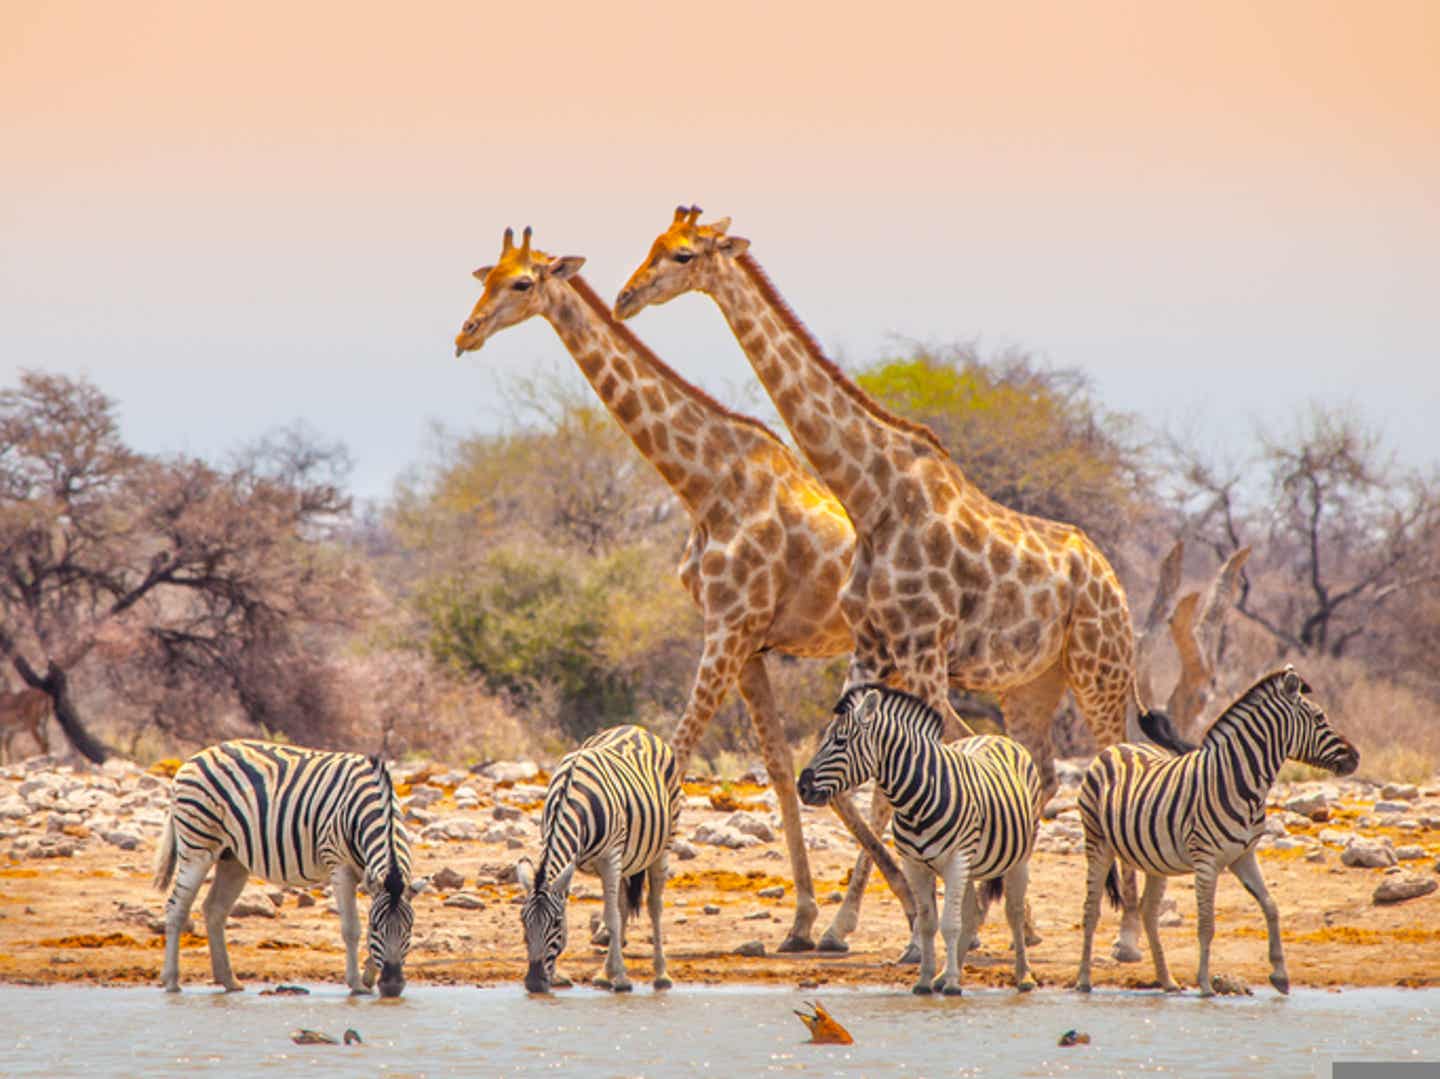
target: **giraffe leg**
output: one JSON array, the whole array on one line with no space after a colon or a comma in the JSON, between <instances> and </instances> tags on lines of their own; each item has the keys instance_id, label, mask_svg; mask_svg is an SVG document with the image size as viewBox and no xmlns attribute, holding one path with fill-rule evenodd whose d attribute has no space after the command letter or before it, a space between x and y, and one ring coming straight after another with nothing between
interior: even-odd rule
<instances>
[{"instance_id":1,"label":"giraffe leg","mask_svg":"<svg viewBox=\"0 0 1440 1079\"><path fill-rule=\"evenodd\" d=\"M707 611L702 654L688 702L671 740L671 746L678 773L683 780L690 758L714 715L748 659L755 655L760 643L755 635L727 630L723 619L711 617Z\"/></svg>"},{"instance_id":2,"label":"giraffe leg","mask_svg":"<svg viewBox=\"0 0 1440 1079\"><path fill-rule=\"evenodd\" d=\"M795 889L796 909L792 926L777 950L782 953L810 951L815 948L812 933L818 911L811 872L801 827L800 805L796 791L794 758L778 717L763 656L756 654L746 660L740 674L739 688L748 710L779 805Z\"/></svg>"},{"instance_id":3,"label":"giraffe leg","mask_svg":"<svg viewBox=\"0 0 1440 1079\"><path fill-rule=\"evenodd\" d=\"M1007 730L1030 754L1040 774L1042 790L1040 803L1042 808L1053 798L1059 786L1054 766L1053 722L1055 714L1066 689L1065 673L1062 662L1058 661L1031 682L1014 688L1003 695L1002 704ZM1032 947L1042 941L1027 904L1025 915L1025 942Z\"/></svg>"},{"instance_id":4,"label":"giraffe leg","mask_svg":"<svg viewBox=\"0 0 1440 1079\"><path fill-rule=\"evenodd\" d=\"M1278 909L1267 889L1254 850L1247 851L1229 867L1260 906L1266 920L1269 954L1272 970L1270 981L1279 992L1288 995L1290 983L1286 969L1280 932Z\"/></svg>"},{"instance_id":5,"label":"giraffe leg","mask_svg":"<svg viewBox=\"0 0 1440 1079\"><path fill-rule=\"evenodd\" d=\"M899 866L879 837L883 832L883 821L880 834L872 830L856 810L848 794L838 794L831 799L831 807L863 849L853 871L845 900L818 945L818 950L824 952L843 953L849 950L846 938L856 928L860 903L872 864L879 867L883 877L900 902L913 931L917 906L912 891ZM882 797L872 805L872 812L883 803L884 821L889 820L889 807Z\"/></svg>"},{"instance_id":6,"label":"giraffe leg","mask_svg":"<svg viewBox=\"0 0 1440 1079\"><path fill-rule=\"evenodd\" d=\"M215 875L203 905L214 981L231 993L244 989L234 976L229 959L225 936L225 924L229 914L244 888L249 876L248 869L234 858L225 858L216 863Z\"/></svg>"}]
</instances>

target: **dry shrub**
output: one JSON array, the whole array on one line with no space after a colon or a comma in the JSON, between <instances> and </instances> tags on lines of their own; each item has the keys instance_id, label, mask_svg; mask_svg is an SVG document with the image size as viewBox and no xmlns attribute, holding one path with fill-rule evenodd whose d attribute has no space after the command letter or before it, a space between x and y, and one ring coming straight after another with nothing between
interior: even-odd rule
<instances>
[{"instance_id":1,"label":"dry shrub","mask_svg":"<svg viewBox=\"0 0 1440 1079\"><path fill-rule=\"evenodd\" d=\"M1294 662L1296 667L1313 687L1313 698L1324 707L1332 724L1356 745L1361 757L1358 775L1374 779L1424 781L1440 772L1440 726L1433 700L1402 685L1370 676L1361 662L1349 660L1318 660L1308 658Z\"/></svg>"}]
</instances>

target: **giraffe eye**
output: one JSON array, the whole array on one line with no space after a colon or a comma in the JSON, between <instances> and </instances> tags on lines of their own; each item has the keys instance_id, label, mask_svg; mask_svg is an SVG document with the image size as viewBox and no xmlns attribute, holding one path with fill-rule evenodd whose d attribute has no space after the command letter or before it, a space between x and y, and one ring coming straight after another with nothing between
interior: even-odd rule
<instances>
[{"instance_id":1,"label":"giraffe eye","mask_svg":"<svg viewBox=\"0 0 1440 1079\"><path fill-rule=\"evenodd\" d=\"M527 291L532 288L533 283L529 278L522 278L515 281L510 288L515 291Z\"/></svg>"},{"instance_id":2,"label":"giraffe eye","mask_svg":"<svg viewBox=\"0 0 1440 1079\"><path fill-rule=\"evenodd\" d=\"M678 252L673 255L674 261L681 264L685 264L692 260L694 256L693 253L687 252Z\"/></svg>"}]
</instances>

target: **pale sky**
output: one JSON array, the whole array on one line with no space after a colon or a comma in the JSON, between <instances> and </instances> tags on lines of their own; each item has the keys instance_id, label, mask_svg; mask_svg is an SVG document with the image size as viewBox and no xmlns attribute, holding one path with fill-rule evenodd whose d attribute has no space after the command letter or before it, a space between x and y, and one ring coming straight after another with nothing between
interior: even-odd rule
<instances>
[{"instance_id":1,"label":"pale sky","mask_svg":"<svg viewBox=\"0 0 1440 1079\"><path fill-rule=\"evenodd\" d=\"M1104 403L1219 443L1246 439L1252 422L1284 427L1305 400L1359 404L1410 464L1440 461L1440 2L962 3L859 5L731 2L707 5L417 3L413 5L0 2L0 384L24 366L89 376L120 402L126 434L137 447L214 455L296 418L351 447L357 494L383 497L398 473L422 459L430 420L464 431L498 427L501 376L569 362L556 336L541 322L499 335L481 352L456 361L450 341L479 291L468 271L495 258L504 226L533 224L538 247L587 257L586 277L610 298L682 201L726 216L831 353L852 364L877 359L897 338L1020 346L1090 374ZM754 377L713 303L691 296L639 315L632 327L683 373L733 403Z\"/></svg>"}]
</instances>

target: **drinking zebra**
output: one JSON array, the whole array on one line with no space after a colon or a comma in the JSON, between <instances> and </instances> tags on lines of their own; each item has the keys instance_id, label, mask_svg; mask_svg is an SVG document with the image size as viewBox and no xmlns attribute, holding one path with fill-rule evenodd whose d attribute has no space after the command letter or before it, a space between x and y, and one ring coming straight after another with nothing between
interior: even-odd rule
<instances>
[{"instance_id":1,"label":"drinking zebra","mask_svg":"<svg viewBox=\"0 0 1440 1079\"><path fill-rule=\"evenodd\" d=\"M648 908L653 929L655 989L668 989L672 983L665 973L661 918L668 848L680 807L681 787L672 752L665 742L641 728L625 725L597 733L561 761L548 786L542 817L542 846L538 867L522 858L516 872L526 894L521 913L528 959L525 987L532 993L547 992L555 980L555 964L566 943L566 900L575 868L600 875L604 896L604 921L610 944L602 986L621 992L631 989L621 952L624 922L638 914L647 878L650 889Z\"/></svg>"},{"instance_id":2,"label":"drinking zebra","mask_svg":"<svg viewBox=\"0 0 1440 1079\"><path fill-rule=\"evenodd\" d=\"M157 859L155 885L162 892L175 880L166 907L166 948L162 980L167 991L179 991L179 938L197 894L212 864L216 874L203 904L214 980L231 992L242 989L231 971L224 934L226 919L251 874L279 884L314 884L331 879L346 949L346 981L354 993L368 993L378 974L381 996L398 997L405 985L403 970L413 924L410 851L388 770L378 758L243 740L218 744L192 757L174 775L170 813ZM357 960L360 929L355 890L362 882L373 895L369 921L368 956L363 977Z\"/></svg>"},{"instance_id":3,"label":"drinking zebra","mask_svg":"<svg viewBox=\"0 0 1440 1079\"><path fill-rule=\"evenodd\" d=\"M1168 876L1195 874L1198 920L1200 993L1213 995L1209 971L1216 883L1221 870L1230 869L1260 905L1266 920L1273 985L1284 994L1290 989L1281 943L1277 908L1266 888L1254 851L1263 827L1268 791L1287 757L1346 776L1358 766L1357 750L1330 726L1323 711L1304 695L1311 689L1289 665L1262 678L1226 709L1205 734L1202 744L1175 758L1138 744L1120 744L1101 751L1086 771L1078 804L1084 826L1088 869L1082 954L1076 989L1090 991L1092 942L1098 918L1102 886L1116 900L1115 858L1146 873L1141 912L1159 983L1169 992L1180 989L1169 974L1158 933L1158 915ZM1161 713L1140 720L1148 736L1158 739L1150 726L1169 724Z\"/></svg>"},{"instance_id":4,"label":"drinking zebra","mask_svg":"<svg viewBox=\"0 0 1440 1079\"><path fill-rule=\"evenodd\" d=\"M960 995L963 960L983 916L975 884L982 883L987 901L1003 893L1015 951L1015 983L1021 992L1034 988L1027 961L1024 928L1025 897L1042 793L1039 772L1025 748L1007 736L977 736L942 744L943 718L918 697L878 685L859 685L842 695L819 749L799 777L798 792L807 805L820 805L874 777L878 793L894 804L893 834L916 904L916 935L920 948L920 975L913 992ZM935 980L936 877L945 880L945 907L939 926L947 949L943 975Z\"/></svg>"}]
</instances>

